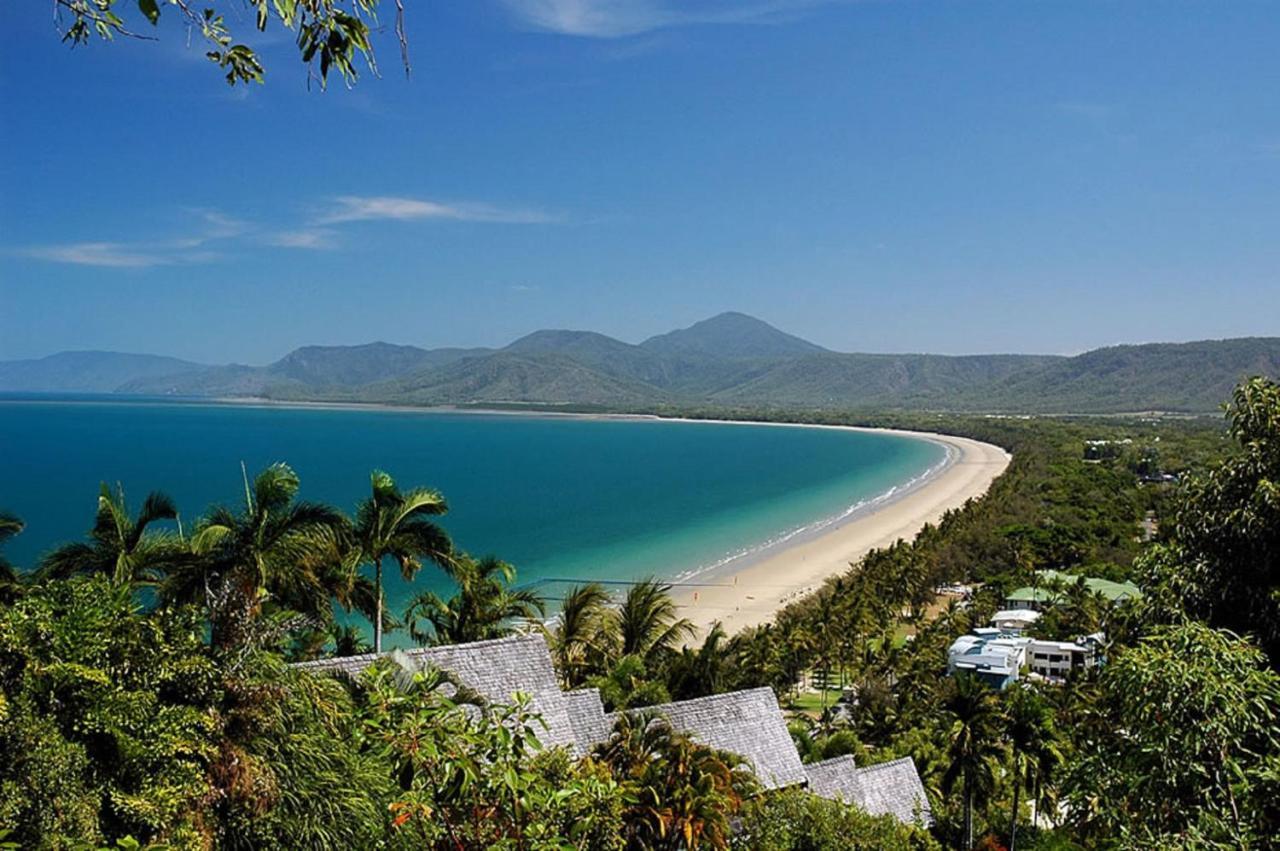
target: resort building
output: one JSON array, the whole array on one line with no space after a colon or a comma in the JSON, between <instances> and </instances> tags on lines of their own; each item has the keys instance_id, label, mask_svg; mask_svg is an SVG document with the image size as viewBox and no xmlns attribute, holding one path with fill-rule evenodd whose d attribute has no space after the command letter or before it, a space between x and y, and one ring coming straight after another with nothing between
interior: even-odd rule
<instances>
[{"instance_id":1,"label":"resort building","mask_svg":"<svg viewBox=\"0 0 1280 851\"><path fill-rule=\"evenodd\" d=\"M1027 649L1032 640L1021 636L1002 633L997 627L976 628L969 634L961 636L954 641L948 651L948 674L952 675L959 671L971 673L995 688L1002 690L1018 680L1021 671L1027 661Z\"/></svg>"},{"instance_id":2,"label":"resort building","mask_svg":"<svg viewBox=\"0 0 1280 851\"><path fill-rule=\"evenodd\" d=\"M1021 634L1031 628L1040 617L1040 612L1030 609L1006 609L995 613L991 620L993 627L1004 633Z\"/></svg>"},{"instance_id":3,"label":"resort building","mask_svg":"<svg viewBox=\"0 0 1280 851\"><path fill-rule=\"evenodd\" d=\"M770 688L758 688L670 703L635 711L658 713L674 728L706 745L743 756L765 790L799 786L829 799L842 801L876 815L889 813L906 822L932 823L928 802L914 763L909 758L860 768L850 756L804 766L788 731L785 717ZM561 690L546 643L540 634L530 634L459 645L390 652L405 669L433 668L448 673L463 687L494 703L510 703L518 692L530 697L529 711L540 714L548 728L541 738L545 745L565 747L578 756L587 754L610 737L617 715L605 713L598 689ZM374 653L298 663L297 667L320 674L356 676L378 658Z\"/></svg>"},{"instance_id":4,"label":"resort building","mask_svg":"<svg viewBox=\"0 0 1280 851\"><path fill-rule=\"evenodd\" d=\"M1096 633L1070 642L1060 641L1035 640L1028 646L1028 661L1030 672L1051 681L1058 682L1064 681L1072 671L1096 667L1101 660L1105 637L1102 633Z\"/></svg>"},{"instance_id":5,"label":"resort building","mask_svg":"<svg viewBox=\"0 0 1280 851\"><path fill-rule=\"evenodd\" d=\"M1063 600L1063 592L1056 590L1056 586L1070 586L1082 581L1089 592L1101 594L1112 602L1141 598L1141 590L1131 582L1116 582L1094 577L1082 577L1053 570L1041 570L1036 573L1037 581L1035 585L1022 587L1008 594L1004 601L1004 607L1009 610L1022 609L1041 611Z\"/></svg>"},{"instance_id":6,"label":"resort building","mask_svg":"<svg viewBox=\"0 0 1280 851\"><path fill-rule=\"evenodd\" d=\"M948 656L948 675L962 670L973 674L1001 691L1020 679L1024 672L1054 682L1061 682L1073 671L1095 667L1100 663L1105 642L1105 634L1097 633L1070 641L1054 641L1028 637L1022 634L1039 618L1039 612L1024 610L999 611L992 619L994 626L974 629L970 634L960 636L950 646Z\"/></svg>"}]
</instances>

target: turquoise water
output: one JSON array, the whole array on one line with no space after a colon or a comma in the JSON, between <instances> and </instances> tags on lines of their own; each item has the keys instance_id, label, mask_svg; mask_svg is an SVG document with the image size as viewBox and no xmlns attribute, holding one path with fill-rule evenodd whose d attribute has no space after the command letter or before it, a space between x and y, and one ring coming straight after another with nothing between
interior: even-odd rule
<instances>
[{"instance_id":1,"label":"turquoise water","mask_svg":"<svg viewBox=\"0 0 1280 851\"><path fill-rule=\"evenodd\" d=\"M690 574L846 511L918 476L944 459L942 446L917 439L833 430L703 423L363 410L290 409L228 405L96 401L0 400L0 508L22 516L29 528L6 548L10 560L27 567L52 545L81 537L91 524L99 482L122 483L134 510L150 489L163 489L175 498L188 524L212 503L242 500L241 461L252 471L285 460L301 475L301 498L326 501L350 511L367 492L370 469L386 469L403 487L431 486L444 492L452 508L442 522L461 546L477 555L494 554L517 565L520 583L542 581L549 596L564 589L548 579L631 579L650 574L672 577ZM395 575L387 592L392 610L401 611L410 592ZM427 568L418 584L447 591L440 575Z\"/></svg>"}]
</instances>

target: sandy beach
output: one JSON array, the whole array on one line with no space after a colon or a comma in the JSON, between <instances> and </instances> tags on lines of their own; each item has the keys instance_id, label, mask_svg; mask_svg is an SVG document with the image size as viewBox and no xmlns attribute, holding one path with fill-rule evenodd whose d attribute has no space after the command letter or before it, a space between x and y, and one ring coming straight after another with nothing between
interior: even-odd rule
<instances>
[{"instance_id":1,"label":"sandy beach","mask_svg":"<svg viewBox=\"0 0 1280 851\"><path fill-rule=\"evenodd\" d=\"M892 433L916 435L946 445L953 452L949 464L918 486L869 513L852 517L846 522L743 563L740 569L731 564L711 577L699 577L697 585L679 586L673 592L684 616L692 620L701 633L718 619L729 633L771 621L776 611L791 601L818 588L826 578L841 573L870 550L891 544L898 539L912 539L927 523L936 523L945 513L986 492L993 480L1007 468L1011 456L1001 448L970 439L936 434L897 431Z\"/></svg>"}]
</instances>

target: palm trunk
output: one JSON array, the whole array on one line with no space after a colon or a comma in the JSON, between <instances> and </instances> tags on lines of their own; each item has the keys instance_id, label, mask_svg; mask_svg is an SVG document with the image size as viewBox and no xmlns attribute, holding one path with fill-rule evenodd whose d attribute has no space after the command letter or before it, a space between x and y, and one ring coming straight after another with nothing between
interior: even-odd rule
<instances>
[{"instance_id":1,"label":"palm trunk","mask_svg":"<svg viewBox=\"0 0 1280 851\"><path fill-rule=\"evenodd\" d=\"M973 807L972 784L971 779L966 772L965 783L964 820L964 827L965 843L963 847L963 851L970 851L973 846L973 824L972 811Z\"/></svg>"},{"instance_id":2,"label":"palm trunk","mask_svg":"<svg viewBox=\"0 0 1280 851\"><path fill-rule=\"evenodd\" d=\"M1018 822L1018 816L1019 794L1021 788L1021 784L1018 774L1018 764L1019 756L1016 744L1013 750L1013 780L1014 784L1011 823L1010 840L1009 851L1016 851L1016 842Z\"/></svg>"},{"instance_id":3,"label":"palm trunk","mask_svg":"<svg viewBox=\"0 0 1280 851\"><path fill-rule=\"evenodd\" d=\"M382 643L383 601L382 576L382 559L378 557L375 561L375 593L376 599L374 627L374 647L375 653L381 653Z\"/></svg>"}]
</instances>

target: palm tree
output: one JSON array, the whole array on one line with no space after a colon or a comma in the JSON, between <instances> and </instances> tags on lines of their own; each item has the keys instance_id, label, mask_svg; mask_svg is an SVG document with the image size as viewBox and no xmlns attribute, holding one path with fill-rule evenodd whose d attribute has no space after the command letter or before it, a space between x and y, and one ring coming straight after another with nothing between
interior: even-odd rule
<instances>
[{"instance_id":1,"label":"palm tree","mask_svg":"<svg viewBox=\"0 0 1280 851\"><path fill-rule=\"evenodd\" d=\"M160 590L164 602L203 603L209 606L214 645L223 649L245 641L248 628L267 602L328 622L332 617L332 599L348 604L356 587L353 555L358 553L352 540L350 524L340 512L323 504L294 501L300 484L296 473L285 463L275 463L256 476L251 488L246 478L246 504L241 511L218 505L198 525L190 547L201 559L169 574Z\"/></svg>"},{"instance_id":2,"label":"palm tree","mask_svg":"<svg viewBox=\"0 0 1280 851\"><path fill-rule=\"evenodd\" d=\"M1042 784L1062 760L1059 738L1050 704L1030 688L1019 688L1011 693L1006 720L1005 735L1010 745L1014 790L1012 808L1009 851L1016 851L1019 793L1024 788L1029 790L1037 804Z\"/></svg>"},{"instance_id":3,"label":"palm tree","mask_svg":"<svg viewBox=\"0 0 1280 851\"><path fill-rule=\"evenodd\" d=\"M116 584L154 585L161 581L166 573L177 562L189 559L189 553L177 535L147 530L156 521L177 519L177 509L170 497L160 492L150 492L136 517L130 518L122 486L117 485L115 493L104 483L100 486L94 526L89 533L90 543L74 543L62 546L45 557L40 568L40 576L57 579L77 574L105 574Z\"/></svg>"},{"instance_id":4,"label":"palm tree","mask_svg":"<svg viewBox=\"0 0 1280 851\"><path fill-rule=\"evenodd\" d=\"M677 608L669 593L671 586L649 577L636 583L628 591L621 606L611 613L612 628L617 637L621 656L634 655L642 658L649 667L675 648L678 642L693 635L694 627L688 619L677 618Z\"/></svg>"},{"instance_id":5,"label":"palm tree","mask_svg":"<svg viewBox=\"0 0 1280 851\"><path fill-rule=\"evenodd\" d=\"M606 618L610 602L608 594L598 582L571 587L563 598L555 629L549 632L548 638L554 662L566 689L580 687L590 675L600 673L601 662L609 653L609 637L606 627Z\"/></svg>"},{"instance_id":6,"label":"palm tree","mask_svg":"<svg viewBox=\"0 0 1280 851\"><path fill-rule=\"evenodd\" d=\"M335 623L330 626L328 637L334 642L334 656L341 657L357 655L369 652L371 648L365 641L361 631L352 625Z\"/></svg>"},{"instance_id":7,"label":"palm tree","mask_svg":"<svg viewBox=\"0 0 1280 851\"><path fill-rule=\"evenodd\" d=\"M944 709L951 719L947 750L948 766L943 777L942 788L948 795L959 781L964 791L964 850L973 847L973 810L976 794L989 792L994 783L993 767L1001 754L999 734L999 713L995 692L974 676L961 673L953 677L954 683L944 703Z\"/></svg>"},{"instance_id":8,"label":"palm tree","mask_svg":"<svg viewBox=\"0 0 1280 851\"><path fill-rule=\"evenodd\" d=\"M625 816L630 847L695 849L705 844L715 848L727 847L731 820L745 796L757 790L754 779L742 758L700 745L685 734L675 731L666 719L654 711L620 712L609 739L595 748L594 756L635 789L635 799Z\"/></svg>"},{"instance_id":9,"label":"palm tree","mask_svg":"<svg viewBox=\"0 0 1280 851\"><path fill-rule=\"evenodd\" d=\"M402 493L392 478L380 470L374 470L369 479L371 494L356 510L356 538L360 543L360 563L373 565L373 652L381 654L384 598L382 587L382 561L390 557L400 566L400 574L408 583L421 568L423 560L433 561L447 570L453 557L453 545L445 531L427 518L441 516L450 509L439 492L421 487Z\"/></svg>"},{"instance_id":10,"label":"palm tree","mask_svg":"<svg viewBox=\"0 0 1280 851\"><path fill-rule=\"evenodd\" d=\"M0 553L0 603L10 603L21 593L22 580L16 568ZM23 531L25 524L17 516L0 511L0 545Z\"/></svg>"},{"instance_id":11,"label":"palm tree","mask_svg":"<svg viewBox=\"0 0 1280 851\"><path fill-rule=\"evenodd\" d=\"M726 647L728 637L720 622L716 621L704 639L703 644L696 651L685 645L672 662L668 673L669 691L675 700L684 700L723 692L728 673L729 657Z\"/></svg>"},{"instance_id":12,"label":"palm tree","mask_svg":"<svg viewBox=\"0 0 1280 851\"><path fill-rule=\"evenodd\" d=\"M542 617L545 611L542 599L531 589L513 589L509 587L516 577L514 567L491 556L479 560L463 555L452 560L446 571L457 585L457 592L447 602L431 591L422 592L413 599L404 616L412 638L421 645L431 641L437 644L465 643L501 637L512 632L510 622L517 619L534 620ZM429 631L418 626L421 619L431 626Z\"/></svg>"},{"instance_id":13,"label":"palm tree","mask_svg":"<svg viewBox=\"0 0 1280 851\"><path fill-rule=\"evenodd\" d=\"M787 678L780 662L781 650L779 641L775 638L776 628L771 622L757 627L752 627L737 633L731 642L730 647L740 682L750 687L769 685L780 691L791 688L792 684Z\"/></svg>"}]
</instances>

